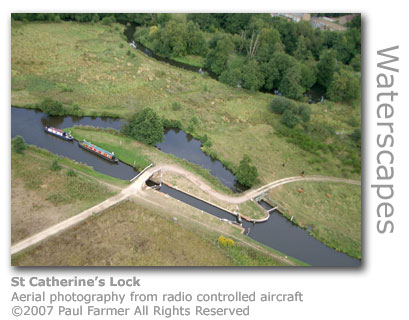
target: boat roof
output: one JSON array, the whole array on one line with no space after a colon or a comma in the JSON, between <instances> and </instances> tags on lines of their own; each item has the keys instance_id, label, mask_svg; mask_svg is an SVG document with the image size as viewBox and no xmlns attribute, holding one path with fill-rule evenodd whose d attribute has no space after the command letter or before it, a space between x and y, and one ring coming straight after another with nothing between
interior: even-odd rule
<instances>
[{"instance_id":1,"label":"boat roof","mask_svg":"<svg viewBox=\"0 0 409 320\"><path fill-rule=\"evenodd\" d=\"M59 132L64 133L64 131L60 129L52 127L47 127L50 129L52 129Z\"/></svg>"},{"instance_id":2,"label":"boat roof","mask_svg":"<svg viewBox=\"0 0 409 320\"><path fill-rule=\"evenodd\" d=\"M106 150L93 144L92 143L85 140L83 140L82 143L86 144L91 147L95 148L95 149L107 154L113 155L113 153Z\"/></svg>"}]
</instances>

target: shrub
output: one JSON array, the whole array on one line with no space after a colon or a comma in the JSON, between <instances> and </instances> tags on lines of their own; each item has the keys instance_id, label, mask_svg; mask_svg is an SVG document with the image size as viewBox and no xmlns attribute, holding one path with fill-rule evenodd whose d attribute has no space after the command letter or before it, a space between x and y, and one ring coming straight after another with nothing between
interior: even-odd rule
<instances>
[{"instance_id":1,"label":"shrub","mask_svg":"<svg viewBox=\"0 0 409 320\"><path fill-rule=\"evenodd\" d=\"M54 159L51 165L51 170L53 171L57 171L61 170L62 167L59 164L57 159Z\"/></svg>"},{"instance_id":2,"label":"shrub","mask_svg":"<svg viewBox=\"0 0 409 320\"><path fill-rule=\"evenodd\" d=\"M63 106L61 102L53 100L50 98L45 98L41 104L37 105L44 113L48 113L50 115L62 115L66 114L67 111L66 110Z\"/></svg>"},{"instance_id":3,"label":"shrub","mask_svg":"<svg viewBox=\"0 0 409 320\"><path fill-rule=\"evenodd\" d=\"M221 236L218 237L218 241L219 245L223 246L224 247L231 247L235 245L234 240L233 240L229 238L227 238L221 235Z\"/></svg>"},{"instance_id":4,"label":"shrub","mask_svg":"<svg viewBox=\"0 0 409 320\"><path fill-rule=\"evenodd\" d=\"M162 118L161 120L163 128L175 128L182 129L182 125L180 121L178 120L169 120L165 118Z\"/></svg>"},{"instance_id":5,"label":"shrub","mask_svg":"<svg viewBox=\"0 0 409 320\"><path fill-rule=\"evenodd\" d=\"M251 187L254 183L256 180L258 176L258 172L256 167L252 165L251 164L251 160L249 156L248 155L244 155L236 171L236 177L239 183L247 187Z\"/></svg>"},{"instance_id":6,"label":"shrub","mask_svg":"<svg viewBox=\"0 0 409 320\"><path fill-rule=\"evenodd\" d=\"M304 105L304 104L299 107L298 113L300 117L302 122L305 123L309 122L310 121L311 113L312 113L311 109L308 105Z\"/></svg>"},{"instance_id":7,"label":"shrub","mask_svg":"<svg viewBox=\"0 0 409 320\"><path fill-rule=\"evenodd\" d=\"M294 102L284 97L278 96L279 97L275 97L270 106L272 112L279 114L283 114L285 110L290 110L292 111L296 109L296 106Z\"/></svg>"},{"instance_id":8,"label":"shrub","mask_svg":"<svg viewBox=\"0 0 409 320\"><path fill-rule=\"evenodd\" d=\"M72 177L76 177L77 175L77 174L73 169L69 169L67 172L67 176Z\"/></svg>"},{"instance_id":9,"label":"shrub","mask_svg":"<svg viewBox=\"0 0 409 320\"><path fill-rule=\"evenodd\" d=\"M24 140L21 136L16 136L12 141L12 146L14 151L18 153L22 154L27 147L27 146Z\"/></svg>"},{"instance_id":10,"label":"shrub","mask_svg":"<svg viewBox=\"0 0 409 320\"><path fill-rule=\"evenodd\" d=\"M131 119L128 124L123 127L121 131L125 134L137 140L150 145L154 145L159 142L163 141L163 131L164 131L162 122L158 115L150 108L144 108L143 110L133 115Z\"/></svg>"},{"instance_id":11,"label":"shrub","mask_svg":"<svg viewBox=\"0 0 409 320\"><path fill-rule=\"evenodd\" d=\"M114 16L107 16L105 17L101 20L101 24L104 25L110 25L115 22L116 22L116 20Z\"/></svg>"},{"instance_id":12,"label":"shrub","mask_svg":"<svg viewBox=\"0 0 409 320\"><path fill-rule=\"evenodd\" d=\"M284 112L281 119L281 123L290 128L293 128L298 124L299 120L296 114L292 111L288 109L284 111Z\"/></svg>"}]
</instances>

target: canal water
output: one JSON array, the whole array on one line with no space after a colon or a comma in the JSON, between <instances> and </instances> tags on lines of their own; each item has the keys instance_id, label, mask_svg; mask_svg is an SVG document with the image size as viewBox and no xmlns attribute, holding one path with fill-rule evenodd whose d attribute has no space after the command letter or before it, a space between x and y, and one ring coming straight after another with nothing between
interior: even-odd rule
<instances>
[{"instance_id":1,"label":"canal water","mask_svg":"<svg viewBox=\"0 0 409 320\"><path fill-rule=\"evenodd\" d=\"M18 135L22 136L26 142L48 150L62 156L68 157L77 161L80 161L94 167L95 170L121 179L128 180L135 176L135 171L120 163L118 169L112 170L112 166L116 164L109 163L105 160L82 149L78 148L76 142L69 143L49 134L45 133L43 129L45 125L63 129L75 125L89 125L94 127L111 128L119 130L124 120L105 117L82 117L60 116L50 116L37 110L13 107L11 109L11 137ZM220 161L212 159L201 150L201 142L190 135L179 129L169 129L165 133L163 142L156 144L157 148L166 153L175 155L177 157L194 163L210 171L211 174L220 179L223 184L234 191L240 191L245 189L237 183L234 175Z\"/></svg>"},{"instance_id":2,"label":"canal water","mask_svg":"<svg viewBox=\"0 0 409 320\"><path fill-rule=\"evenodd\" d=\"M265 222L254 224L243 220L242 225L245 230L244 233L255 240L279 251L313 266L328 267L356 267L360 266L360 260L351 257L343 253L337 251L325 245L313 237L305 230L295 225L276 210L274 210L270 215L269 219ZM169 195L198 209L216 216L221 219L225 219L235 223L237 222L236 217L226 211L199 200L189 195L164 185L158 189L162 192ZM261 200L260 205L267 210L273 209L270 205Z\"/></svg>"},{"instance_id":3,"label":"canal water","mask_svg":"<svg viewBox=\"0 0 409 320\"><path fill-rule=\"evenodd\" d=\"M203 168L209 170L212 175L217 177L222 183L233 191L237 192L244 191L246 188L237 182L233 173L224 166L220 161L212 159L209 155L205 154L201 149L202 143L190 135L179 129L169 129L165 132L164 141L157 144L156 147L167 154L171 154L179 158L184 159L192 163L197 164Z\"/></svg>"},{"instance_id":4,"label":"canal water","mask_svg":"<svg viewBox=\"0 0 409 320\"><path fill-rule=\"evenodd\" d=\"M11 137L22 136L26 142L48 150L53 153L81 162L93 167L97 171L115 177L126 180L133 178L138 172L131 167L123 163L115 164L107 161L78 147L77 142L66 141L44 132L45 125L61 128L70 127L74 125L92 125L106 128L110 127L119 130L122 123L121 119L116 119L96 117L67 117L49 116L37 110L11 107ZM336 251L326 246L308 234L308 232L294 225L279 213L274 210L266 222L253 224L243 220L243 226L248 236L270 247L314 266L360 266L360 260L354 259L342 253ZM196 159L194 154L201 152L204 157L209 157L200 150L200 142L188 136L182 131L172 129L167 132L164 142L157 146L162 150L191 161L203 162L200 157ZM184 193L163 185L160 191L203 211L235 223L236 217L227 212L209 204L201 201ZM233 180L226 179L223 172L223 167L217 167L218 170L209 170L230 186L234 185ZM262 206L267 210L272 209L267 203L261 202ZM213 161L208 163L220 166L220 162ZM193 154L192 158L188 154ZM180 154L176 151L180 150Z\"/></svg>"}]
</instances>

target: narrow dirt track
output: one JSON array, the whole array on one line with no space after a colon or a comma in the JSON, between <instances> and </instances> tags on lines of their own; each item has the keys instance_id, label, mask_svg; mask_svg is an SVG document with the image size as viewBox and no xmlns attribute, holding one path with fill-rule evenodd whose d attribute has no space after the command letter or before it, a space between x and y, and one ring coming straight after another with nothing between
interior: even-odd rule
<instances>
[{"instance_id":1,"label":"narrow dirt track","mask_svg":"<svg viewBox=\"0 0 409 320\"><path fill-rule=\"evenodd\" d=\"M220 193L215 190L200 178L188 171L179 167L171 165L158 165L156 169L160 168L163 172L167 171L176 173L185 177L194 183L198 187L216 199L233 204L240 204L256 197L265 192L287 183L299 181L333 182L359 185L362 183L356 180L324 176L297 176L280 179L263 186L257 189L247 191L239 196L231 196Z\"/></svg>"}]
</instances>

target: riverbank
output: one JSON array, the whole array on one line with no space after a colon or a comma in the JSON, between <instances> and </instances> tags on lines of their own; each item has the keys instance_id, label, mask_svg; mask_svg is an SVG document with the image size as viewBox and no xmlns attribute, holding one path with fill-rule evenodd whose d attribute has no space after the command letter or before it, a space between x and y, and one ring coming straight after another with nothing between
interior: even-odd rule
<instances>
[{"instance_id":1,"label":"riverbank","mask_svg":"<svg viewBox=\"0 0 409 320\"><path fill-rule=\"evenodd\" d=\"M268 192L265 198L271 205L278 206L285 216L298 226L305 229L314 237L330 247L347 254L355 258L361 259L361 187L356 185L326 182L307 182L300 181L295 183L280 186Z\"/></svg>"},{"instance_id":2,"label":"riverbank","mask_svg":"<svg viewBox=\"0 0 409 320\"><path fill-rule=\"evenodd\" d=\"M123 184L120 180L109 177L103 177L90 168L65 158L60 158L44 150L28 145L24 153L20 154L12 150L11 155L11 244L15 243L68 218L75 215L116 194ZM52 168L54 159L58 159L58 167ZM102 179L106 184L98 183L95 178Z\"/></svg>"},{"instance_id":3,"label":"riverbank","mask_svg":"<svg viewBox=\"0 0 409 320\"><path fill-rule=\"evenodd\" d=\"M153 146L149 146L123 135L119 131L102 129L88 126L77 126L69 128L65 128L65 130L71 131L73 136L78 140L84 139L109 150L114 151L117 156L120 160L133 166L134 160L139 171L151 163L160 163L175 164L191 172L200 176L213 187L217 190L232 195L232 191L221 183L221 181L204 169L199 166L169 154L164 153ZM170 181L176 182L175 179L179 180L177 176Z\"/></svg>"}]
</instances>

